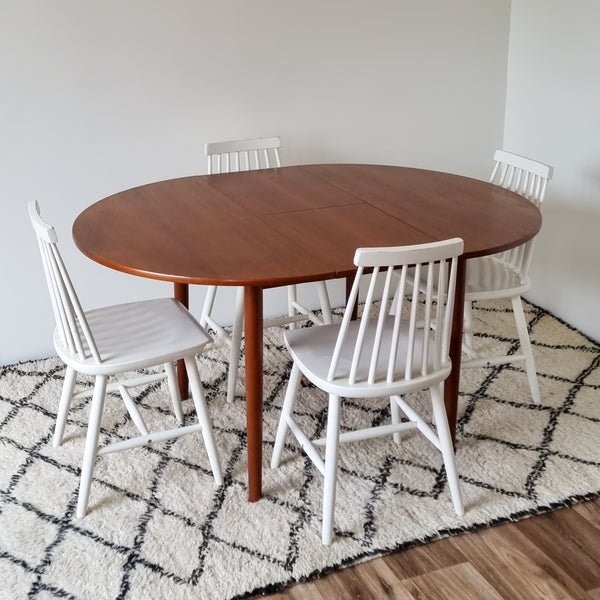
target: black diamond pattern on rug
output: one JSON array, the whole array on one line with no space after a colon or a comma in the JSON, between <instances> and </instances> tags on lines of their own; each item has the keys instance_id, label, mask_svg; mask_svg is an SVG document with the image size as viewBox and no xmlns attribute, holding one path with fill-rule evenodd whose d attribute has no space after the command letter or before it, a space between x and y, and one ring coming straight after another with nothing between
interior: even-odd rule
<instances>
[{"instance_id":1,"label":"black diamond pattern on rug","mask_svg":"<svg viewBox=\"0 0 600 600\"><path fill-rule=\"evenodd\" d=\"M387 438L342 447L334 542L328 549L320 545L321 477L289 438L281 468L273 472L268 465L290 364L279 329L265 332L263 499L256 503L247 503L245 407L241 382L235 402L225 402L227 348L217 342L199 361L225 477L225 486L215 487L201 438L188 436L150 447L102 456L96 464L88 513L82 520L74 517L89 401L76 402L70 411L63 445L53 449L51 441L64 370L57 357L0 367L0 596L3 600L65 598L75 600L138 600L150 598L241 598L275 590L337 568L404 547L569 505L600 494L600 345L535 305L526 304L543 404L532 405L525 373L518 365L462 370L457 449L457 464L467 513L459 518L453 512L440 458L418 434L406 434L400 447ZM479 345L515 351L515 331L506 303L486 303L476 308L474 323ZM173 423L169 399L160 383L137 388L137 401L150 428ZM135 430L118 397L110 396L103 419L101 443L128 437ZM388 403L384 400L366 404L346 402L342 418L347 425L376 424L389 420ZM317 434L325 427L325 395L303 385L300 421Z\"/></svg>"}]
</instances>

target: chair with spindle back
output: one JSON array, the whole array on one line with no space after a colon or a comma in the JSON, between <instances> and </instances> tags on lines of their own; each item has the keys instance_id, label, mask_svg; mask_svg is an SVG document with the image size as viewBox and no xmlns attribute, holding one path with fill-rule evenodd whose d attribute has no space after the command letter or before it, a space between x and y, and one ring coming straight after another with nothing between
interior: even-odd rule
<instances>
[{"instance_id":1,"label":"chair with spindle back","mask_svg":"<svg viewBox=\"0 0 600 600\"><path fill-rule=\"evenodd\" d=\"M534 359L521 297L531 286L529 271L535 242L534 238L524 244L503 253L468 260L465 294L463 338L463 350L466 355L462 361L462 368L468 368L506 364L520 361L525 363L528 381L534 403L540 404L541 398ZM520 345L520 352L495 356L483 355L476 350L474 342L472 316L472 302L510 298ZM491 182L522 195L541 209L547 189L547 185L553 174L553 167L503 150L497 150L494 156L495 164L490 178Z\"/></svg>"},{"instance_id":2,"label":"chair with spindle back","mask_svg":"<svg viewBox=\"0 0 600 600\"><path fill-rule=\"evenodd\" d=\"M211 469L216 483L220 486L223 482L214 436L203 395L196 357L212 339L182 304L170 297L133 302L83 311L74 287L58 248L58 238L54 228L42 219L37 202L30 202L28 206L29 217L37 239L56 324L54 346L67 368L57 415L53 441L55 447L61 444L71 403L74 399L92 395L82 467L76 516L83 517L87 509L95 461L100 455L173 439L187 434L202 433ZM129 389L166 378L177 421L182 424L184 420L174 364L179 359L184 359L199 424L182 426L150 433ZM100 429L106 394L111 391L118 391L133 422L139 432L138 436L99 447ZM95 376L94 389L74 393L77 374ZM147 375L138 373L134 377L118 378L123 374L162 365L164 371Z\"/></svg>"},{"instance_id":3,"label":"chair with spindle back","mask_svg":"<svg viewBox=\"0 0 600 600\"><path fill-rule=\"evenodd\" d=\"M281 167L279 151L281 144L280 137L263 138L207 143L204 149L208 159L208 174L216 174ZM213 312L218 286L208 286L201 315L200 322L204 327L209 327L230 344L231 350L228 372L228 385L227 398L229 402L234 398L241 347L241 341L243 329L243 288L238 288L233 313L231 330L229 330L215 319ZM288 299L287 315L264 320L264 327L271 327L309 320L318 326L332 321L330 302L325 281L315 282L317 290L321 312L320 316L307 306L299 302L296 285L287 285Z\"/></svg>"},{"instance_id":4,"label":"chair with spindle back","mask_svg":"<svg viewBox=\"0 0 600 600\"><path fill-rule=\"evenodd\" d=\"M453 504L457 515L464 513L455 465L453 448L443 396L444 382L451 370L449 348L458 256L462 254L463 242L460 238L414 246L358 249L353 260L358 268L342 322L314 328L295 329L285 332L285 340L293 361L273 451L271 467L279 466L288 430L292 432L308 456L324 477L322 543L328 546L332 541L339 444L392 434L396 442L400 443L400 431L417 428L442 454ZM294 413L302 376L330 396L325 438L311 439L311 431L300 429L307 416L305 407L299 420L295 420ZM348 404L363 402L369 405L377 397L390 397L391 423L340 433L341 422L346 428L341 412L347 404L341 399L352 399ZM420 414L419 404L412 401L414 392L428 390L433 410L433 424ZM358 300L360 282L364 274L369 283L363 310L359 320L351 319ZM410 286L409 275L413 272L425 282L425 293L421 295L418 286ZM400 421L402 411L409 421ZM324 446L324 459L319 450Z\"/></svg>"}]
</instances>

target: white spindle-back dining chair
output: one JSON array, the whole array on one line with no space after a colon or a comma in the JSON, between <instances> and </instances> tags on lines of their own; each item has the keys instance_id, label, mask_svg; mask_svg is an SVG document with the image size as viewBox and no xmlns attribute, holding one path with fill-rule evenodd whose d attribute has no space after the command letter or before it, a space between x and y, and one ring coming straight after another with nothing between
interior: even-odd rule
<instances>
[{"instance_id":1,"label":"white spindle-back dining chair","mask_svg":"<svg viewBox=\"0 0 600 600\"><path fill-rule=\"evenodd\" d=\"M524 361L533 402L540 404L541 399L535 364L521 297L531 286L529 271L535 242L534 238L524 244L503 253L468 260L464 310L463 349L465 356L462 361L462 368L498 365ZM496 356L484 356L477 351L474 344L472 313L472 302L499 299L510 298L520 344L520 352ZM491 182L522 195L541 209L546 192L548 181L552 178L553 170L551 166L502 150L496 150L494 157L495 164L490 178Z\"/></svg>"},{"instance_id":2,"label":"white spindle-back dining chair","mask_svg":"<svg viewBox=\"0 0 600 600\"><path fill-rule=\"evenodd\" d=\"M442 453L454 510L461 516L464 512L455 465L454 454L443 397L444 382L450 372L449 345L455 289L457 259L464 249L461 238L414 246L357 249L354 260L358 268L342 322L314 328L294 329L284 334L293 362L273 451L271 467L278 468L288 430L292 432L306 453L324 477L322 543L328 545L332 542L339 444L392 434L396 442L400 442L400 431L416 428ZM293 413L303 375L315 386L329 394L329 404L325 438L313 440L300 426L306 415L296 421ZM368 399L390 396L391 423L340 433L343 404L341 398ZM419 413L419 406L406 397L419 390L428 390L433 409L433 424ZM359 287L363 274L369 283L362 315L358 320L352 320L353 311L358 301ZM425 283L424 300L417 286L411 287L408 279L413 270ZM399 420L402 411L409 421ZM323 445L325 449L323 460L320 449Z\"/></svg>"},{"instance_id":3,"label":"white spindle-back dining chair","mask_svg":"<svg viewBox=\"0 0 600 600\"><path fill-rule=\"evenodd\" d=\"M281 144L280 137L263 138L207 143L204 149L208 159L208 174L215 174L281 167L279 151ZM233 322L230 332L214 318L213 312L218 286L208 286L200 320L201 325L210 328L229 342L231 346L231 352L228 373L228 383L227 400L232 401L234 397L240 356L243 327L243 288L238 288L233 313ZM320 317L308 307L299 303L296 284L287 286L288 298L288 316L264 319L264 327L271 327L310 320L318 326L332 321L330 302L325 282L321 281L314 284L317 290L321 312Z\"/></svg>"},{"instance_id":4,"label":"white spindle-back dining chair","mask_svg":"<svg viewBox=\"0 0 600 600\"><path fill-rule=\"evenodd\" d=\"M280 154L281 142L279 137L268 137L251 139L206 143L205 148L205 153L208 159L208 174L214 174L225 173L281 167Z\"/></svg>"},{"instance_id":5,"label":"white spindle-back dining chair","mask_svg":"<svg viewBox=\"0 0 600 600\"><path fill-rule=\"evenodd\" d=\"M171 298L140 301L83 311L71 280L58 248L58 240L55 230L41 218L37 201L28 204L29 217L37 238L56 323L54 346L67 368L55 426L53 445L58 447L62 440L72 399L92 395L76 515L83 518L87 510L94 466L98 455L137 447L176 438L184 434L202 433L215 482L220 486L223 481L214 437L202 390L202 386L195 358L212 339L181 303ZM128 389L166 378L176 418L181 425L184 421L174 364L179 359L184 359L199 424L178 427L150 433ZM120 392L126 408L140 436L99 447L100 428L106 393L114 390ZM93 390L74 393L76 378L79 373L96 377ZM109 377L162 365L165 372L149 375L140 375L108 382Z\"/></svg>"}]
</instances>

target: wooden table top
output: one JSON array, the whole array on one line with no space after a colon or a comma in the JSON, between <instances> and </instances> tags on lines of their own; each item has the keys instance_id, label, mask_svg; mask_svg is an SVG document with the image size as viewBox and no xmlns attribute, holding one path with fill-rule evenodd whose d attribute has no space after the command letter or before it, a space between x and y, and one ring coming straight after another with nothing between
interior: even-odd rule
<instances>
[{"instance_id":1,"label":"wooden table top","mask_svg":"<svg viewBox=\"0 0 600 600\"><path fill-rule=\"evenodd\" d=\"M74 222L73 235L76 245L88 257L111 268L136 275L186 284L275 286L349 276L354 272L353 258L356 247L405 245L456 237L464 238L465 259L498 252L518 245L532 238L541 228L541 214L535 206L521 196L487 182L445 173L404 167L350 164L296 166L218 175L193 176L148 184L112 195L85 209Z\"/></svg>"}]
</instances>

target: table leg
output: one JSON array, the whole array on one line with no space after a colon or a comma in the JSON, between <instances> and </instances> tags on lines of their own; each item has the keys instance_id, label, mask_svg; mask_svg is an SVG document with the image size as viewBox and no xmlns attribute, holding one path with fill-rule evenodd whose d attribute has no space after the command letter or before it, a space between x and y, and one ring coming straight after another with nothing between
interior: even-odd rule
<instances>
[{"instance_id":1,"label":"table leg","mask_svg":"<svg viewBox=\"0 0 600 600\"><path fill-rule=\"evenodd\" d=\"M188 378L183 359L182 360L177 361L177 375L180 394L182 400L188 399L189 395ZM189 288L188 284L174 283L174 298L183 304L187 308L189 308Z\"/></svg>"},{"instance_id":2,"label":"table leg","mask_svg":"<svg viewBox=\"0 0 600 600\"><path fill-rule=\"evenodd\" d=\"M245 331L246 401L247 425L248 478L249 501L254 502L260 499L262 494L262 460L263 386L263 292L261 287L245 287L244 298Z\"/></svg>"},{"instance_id":3,"label":"table leg","mask_svg":"<svg viewBox=\"0 0 600 600\"><path fill-rule=\"evenodd\" d=\"M452 439L454 443L456 439L456 432L457 410L459 390L462 349L464 306L466 279L466 259L459 258L457 266L457 275L455 301L452 324L452 328L449 352L452 365L452 370L445 382L444 389L444 400Z\"/></svg>"}]
</instances>

